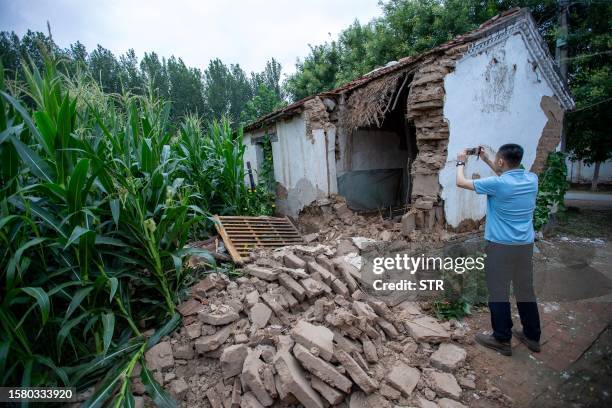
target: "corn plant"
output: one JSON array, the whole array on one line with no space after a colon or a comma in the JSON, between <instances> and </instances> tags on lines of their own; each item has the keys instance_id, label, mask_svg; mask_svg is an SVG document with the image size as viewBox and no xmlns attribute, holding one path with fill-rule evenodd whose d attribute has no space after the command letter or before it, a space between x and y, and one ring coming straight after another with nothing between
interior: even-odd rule
<instances>
[{"instance_id":1,"label":"corn plant","mask_svg":"<svg viewBox=\"0 0 612 408\"><path fill-rule=\"evenodd\" d=\"M208 127L207 132L203 131L203 126L198 118L191 116L186 119L179 132L179 140L175 147L181 160L179 165L182 177L191 180L204 206L211 214L252 215L272 215L274 196L266 189L250 189L245 183L244 158L245 146L243 142L242 129L233 130L227 119L220 122L212 122Z\"/></svg>"},{"instance_id":2,"label":"corn plant","mask_svg":"<svg viewBox=\"0 0 612 408\"><path fill-rule=\"evenodd\" d=\"M98 407L113 395L116 405L133 403L129 385L130 374L137 362L142 362L143 353L177 326L180 319L174 309L186 277L183 258L194 251L184 247L193 229L206 213L198 205L202 196L192 181L205 173L195 173L185 180L169 127L169 105L159 101L127 96L107 96L93 104L76 90L82 89L57 73L55 63L48 59L42 74L33 66L24 68L26 81L20 88L32 107L27 107L15 92L9 92L0 69L0 324L0 385L74 385L80 388L96 383L102 374L107 373L88 403ZM172 401L144 367L141 377L150 395L159 404L172 406ZM159 325L165 321L165 325L147 340L141 335L141 329Z\"/></svg>"}]
</instances>

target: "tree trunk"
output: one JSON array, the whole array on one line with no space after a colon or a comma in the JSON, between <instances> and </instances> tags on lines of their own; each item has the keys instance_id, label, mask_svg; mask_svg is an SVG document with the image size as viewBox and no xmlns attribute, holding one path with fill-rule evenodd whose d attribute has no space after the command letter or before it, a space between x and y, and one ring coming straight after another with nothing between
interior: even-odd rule
<instances>
[{"instance_id":1,"label":"tree trunk","mask_svg":"<svg viewBox=\"0 0 612 408\"><path fill-rule=\"evenodd\" d=\"M600 162L596 162L594 165L594 171L591 186L591 191L597 191L598 186L598 182L600 167Z\"/></svg>"}]
</instances>

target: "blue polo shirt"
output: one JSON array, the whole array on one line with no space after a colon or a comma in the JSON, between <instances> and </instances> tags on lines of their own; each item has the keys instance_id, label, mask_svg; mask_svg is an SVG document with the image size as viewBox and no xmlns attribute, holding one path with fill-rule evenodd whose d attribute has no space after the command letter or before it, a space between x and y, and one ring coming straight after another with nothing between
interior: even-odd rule
<instances>
[{"instance_id":1,"label":"blue polo shirt","mask_svg":"<svg viewBox=\"0 0 612 408\"><path fill-rule=\"evenodd\" d=\"M536 174L522 169L514 169L505 172L499 176L495 176L478 179L473 181L475 191L479 194L487 194L487 207L485 233L486 240L502 244L528 244L534 241L533 215L535 207L538 188L538 179Z\"/></svg>"}]
</instances>

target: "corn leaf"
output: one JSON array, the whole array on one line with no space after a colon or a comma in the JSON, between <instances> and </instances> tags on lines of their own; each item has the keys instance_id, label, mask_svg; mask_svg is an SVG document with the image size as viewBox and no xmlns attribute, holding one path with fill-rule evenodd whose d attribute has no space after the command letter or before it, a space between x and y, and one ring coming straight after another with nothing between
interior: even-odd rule
<instances>
[{"instance_id":1,"label":"corn leaf","mask_svg":"<svg viewBox=\"0 0 612 408\"><path fill-rule=\"evenodd\" d=\"M50 304L49 297L43 289L39 287L25 287L20 289L35 299L38 304L41 314L42 320L42 324L45 325L49 317L50 308Z\"/></svg>"}]
</instances>

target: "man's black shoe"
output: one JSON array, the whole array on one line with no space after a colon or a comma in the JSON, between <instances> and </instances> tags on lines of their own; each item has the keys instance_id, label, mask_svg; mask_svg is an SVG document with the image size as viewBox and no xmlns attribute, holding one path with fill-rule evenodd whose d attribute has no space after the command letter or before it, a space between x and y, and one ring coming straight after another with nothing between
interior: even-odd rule
<instances>
[{"instance_id":1,"label":"man's black shoe","mask_svg":"<svg viewBox=\"0 0 612 408\"><path fill-rule=\"evenodd\" d=\"M516 329L512 329L512 332L514 336L527 346L528 349L536 353L541 351L540 343L537 341L531 340L526 337L522 331Z\"/></svg>"},{"instance_id":2,"label":"man's black shoe","mask_svg":"<svg viewBox=\"0 0 612 408\"><path fill-rule=\"evenodd\" d=\"M501 342L496 339L493 335L489 335L481 333L475 334L475 341L479 344L486 347L494 350L506 356L512 356L512 351L511 347L510 342Z\"/></svg>"}]
</instances>

